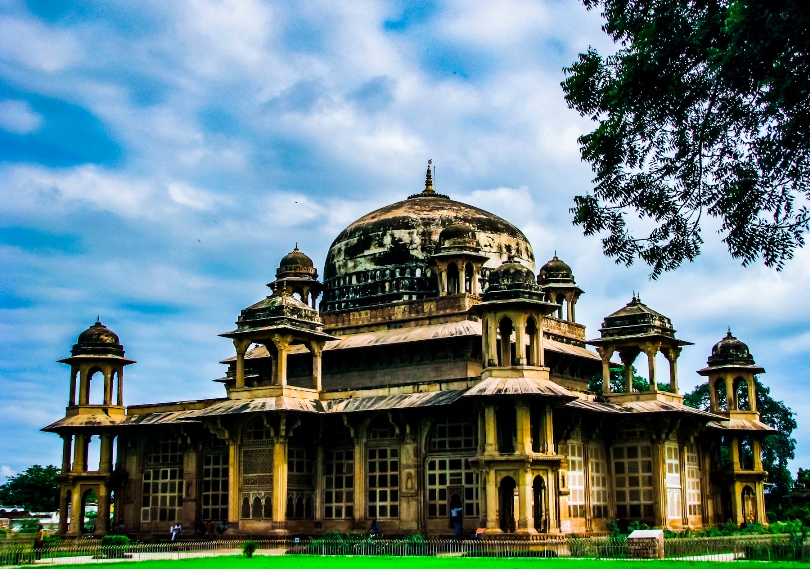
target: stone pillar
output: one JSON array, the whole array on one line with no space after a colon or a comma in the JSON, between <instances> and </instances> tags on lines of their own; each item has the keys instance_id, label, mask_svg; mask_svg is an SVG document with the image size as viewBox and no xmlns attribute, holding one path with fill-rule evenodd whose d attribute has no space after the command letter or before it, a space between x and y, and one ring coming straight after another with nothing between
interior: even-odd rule
<instances>
[{"instance_id":1,"label":"stone pillar","mask_svg":"<svg viewBox=\"0 0 810 569\"><path fill-rule=\"evenodd\" d=\"M316 524L322 523L324 514L324 507L322 497L324 485L323 481L324 463L324 451L322 443L319 441L316 451L315 469L314 478L315 482L314 503L314 520Z\"/></svg>"},{"instance_id":2,"label":"stone pillar","mask_svg":"<svg viewBox=\"0 0 810 569\"><path fill-rule=\"evenodd\" d=\"M749 376L746 380L748 387L749 409L753 412L757 412L757 408L756 389L755 382L753 376Z\"/></svg>"},{"instance_id":3,"label":"stone pillar","mask_svg":"<svg viewBox=\"0 0 810 569\"><path fill-rule=\"evenodd\" d=\"M313 389L320 391L322 390L322 353L325 342L321 341L312 341L307 343L307 346L312 355L312 373Z\"/></svg>"},{"instance_id":4,"label":"stone pillar","mask_svg":"<svg viewBox=\"0 0 810 569\"><path fill-rule=\"evenodd\" d=\"M79 405L88 405L89 388L88 365L83 365L80 372L79 387Z\"/></svg>"},{"instance_id":5,"label":"stone pillar","mask_svg":"<svg viewBox=\"0 0 810 569\"><path fill-rule=\"evenodd\" d=\"M731 374L726 374L724 377L726 389L726 409L729 411L736 410L735 399L736 401L733 384L733 379Z\"/></svg>"},{"instance_id":6,"label":"stone pillar","mask_svg":"<svg viewBox=\"0 0 810 569\"><path fill-rule=\"evenodd\" d=\"M277 354L278 354L276 371L277 375L276 380L276 385L283 387L287 387L287 355L292 338L288 335L280 335L272 337L272 340L276 348Z\"/></svg>"},{"instance_id":7,"label":"stone pillar","mask_svg":"<svg viewBox=\"0 0 810 569\"><path fill-rule=\"evenodd\" d=\"M584 485L585 517L586 530L591 532L592 524L592 511L591 490L590 467L590 445L588 440L583 439L583 463Z\"/></svg>"},{"instance_id":8,"label":"stone pillar","mask_svg":"<svg viewBox=\"0 0 810 569\"><path fill-rule=\"evenodd\" d=\"M543 319L542 315L537 323L538 328L537 335L538 364L541 367L545 367L544 337L543 323Z\"/></svg>"},{"instance_id":9,"label":"stone pillar","mask_svg":"<svg viewBox=\"0 0 810 569\"><path fill-rule=\"evenodd\" d=\"M112 469L112 435L109 433L102 433L100 436L100 458L98 470L102 473L109 473Z\"/></svg>"},{"instance_id":10,"label":"stone pillar","mask_svg":"<svg viewBox=\"0 0 810 569\"><path fill-rule=\"evenodd\" d=\"M476 295L480 295L480 285L479 281L480 275L479 277L480 272L479 268L477 264L473 265L472 288L472 294Z\"/></svg>"},{"instance_id":11,"label":"stone pillar","mask_svg":"<svg viewBox=\"0 0 810 569\"><path fill-rule=\"evenodd\" d=\"M73 436L68 433L62 433L61 436L63 440L63 446L62 465L61 470L62 474L67 473L71 470L71 448L73 440Z\"/></svg>"},{"instance_id":12,"label":"stone pillar","mask_svg":"<svg viewBox=\"0 0 810 569\"><path fill-rule=\"evenodd\" d=\"M439 296L444 296L448 294L447 290L448 290L447 276L446 267L439 267Z\"/></svg>"},{"instance_id":13,"label":"stone pillar","mask_svg":"<svg viewBox=\"0 0 810 569\"><path fill-rule=\"evenodd\" d=\"M511 366L511 340L512 330L505 330L499 323L498 327L501 333L501 345L500 354L501 366L506 367ZM512 321L512 325L514 328L514 321Z\"/></svg>"},{"instance_id":14,"label":"stone pillar","mask_svg":"<svg viewBox=\"0 0 810 569\"><path fill-rule=\"evenodd\" d=\"M652 443L652 464L653 468L654 514L653 527L658 528L666 528L667 505L666 464L665 446L663 441L655 440Z\"/></svg>"},{"instance_id":15,"label":"stone pillar","mask_svg":"<svg viewBox=\"0 0 810 569\"><path fill-rule=\"evenodd\" d=\"M458 286L458 293L466 293L466 264L462 261L459 265L458 273L459 277L458 276L459 281Z\"/></svg>"},{"instance_id":16,"label":"stone pillar","mask_svg":"<svg viewBox=\"0 0 810 569\"><path fill-rule=\"evenodd\" d=\"M603 395L611 395L610 372L610 359L614 351L604 346L598 346L597 350L601 358L602 364L602 370L603 382L602 391Z\"/></svg>"},{"instance_id":17,"label":"stone pillar","mask_svg":"<svg viewBox=\"0 0 810 569\"><path fill-rule=\"evenodd\" d=\"M273 522L277 529L283 527L283 523L286 519L287 489L287 446L286 437L280 436L276 438L273 457L274 461L273 466L274 473L273 478Z\"/></svg>"},{"instance_id":18,"label":"stone pillar","mask_svg":"<svg viewBox=\"0 0 810 569\"><path fill-rule=\"evenodd\" d=\"M124 380L123 373L124 375L124 370L123 366L118 369L117 378L118 385L117 388L117 406L124 406Z\"/></svg>"},{"instance_id":19,"label":"stone pillar","mask_svg":"<svg viewBox=\"0 0 810 569\"><path fill-rule=\"evenodd\" d=\"M98 508L94 535L101 536L107 534L109 529L110 506L109 497L110 492L105 483L101 483L97 490Z\"/></svg>"},{"instance_id":20,"label":"stone pillar","mask_svg":"<svg viewBox=\"0 0 810 569\"><path fill-rule=\"evenodd\" d=\"M669 363L670 379L670 391L675 394L679 393L677 373L677 359L681 352L681 348L671 347L662 351Z\"/></svg>"},{"instance_id":21,"label":"stone pillar","mask_svg":"<svg viewBox=\"0 0 810 569\"><path fill-rule=\"evenodd\" d=\"M72 490L71 499L71 505L70 520L68 528L68 535L73 536L80 536L82 532L81 524L83 516L81 509L82 507L81 486L79 484L75 484Z\"/></svg>"},{"instance_id":22,"label":"stone pillar","mask_svg":"<svg viewBox=\"0 0 810 569\"><path fill-rule=\"evenodd\" d=\"M499 510L497 481L496 472L490 468L486 474L486 478L487 482L486 487L487 514L486 521L486 533L502 533L498 523L498 514Z\"/></svg>"},{"instance_id":23,"label":"stone pillar","mask_svg":"<svg viewBox=\"0 0 810 569\"><path fill-rule=\"evenodd\" d=\"M65 535L68 531L68 513L71 505L72 493L70 500L68 497L69 488L62 486L60 490L59 515L59 527L58 531L59 535Z\"/></svg>"},{"instance_id":24,"label":"stone pillar","mask_svg":"<svg viewBox=\"0 0 810 569\"><path fill-rule=\"evenodd\" d=\"M761 441L757 438L752 438L752 442L753 462L754 471L758 471L758 472L763 470L761 452Z\"/></svg>"},{"instance_id":25,"label":"stone pillar","mask_svg":"<svg viewBox=\"0 0 810 569\"><path fill-rule=\"evenodd\" d=\"M576 315L575 308L576 303L577 299L573 298L571 303L570 306L570 318L571 322L575 322Z\"/></svg>"},{"instance_id":26,"label":"stone pillar","mask_svg":"<svg viewBox=\"0 0 810 569\"><path fill-rule=\"evenodd\" d=\"M532 474L529 461L519 471L517 483L518 485L518 497L519 505L518 510L517 533L537 534L537 532L534 526L533 503L533 495Z\"/></svg>"},{"instance_id":27,"label":"stone pillar","mask_svg":"<svg viewBox=\"0 0 810 569\"><path fill-rule=\"evenodd\" d=\"M82 433L77 433L74 440L73 465L72 472L77 473L85 472L85 470L87 447L86 435Z\"/></svg>"},{"instance_id":28,"label":"stone pillar","mask_svg":"<svg viewBox=\"0 0 810 569\"><path fill-rule=\"evenodd\" d=\"M519 366L526 365L525 348L525 319L523 314L517 315L516 322L513 322L515 330L516 345L515 352L515 364Z\"/></svg>"},{"instance_id":29,"label":"stone pillar","mask_svg":"<svg viewBox=\"0 0 810 569\"><path fill-rule=\"evenodd\" d=\"M241 496L239 492L240 488L239 461L239 448L237 443L229 440L229 477L228 481L229 487L229 500L228 509L229 517L228 522L234 522L240 519Z\"/></svg>"},{"instance_id":30,"label":"stone pillar","mask_svg":"<svg viewBox=\"0 0 810 569\"><path fill-rule=\"evenodd\" d=\"M241 389L245 387L244 359L246 352L252 341L245 339L234 339L233 342L237 353L235 387L237 389Z\"/></svg>"},{"instance_id":31,"label":"stone pillar","mask_svg":"<svg viewBox=\"0 0 810 569\"><path fill-rule=\"evenodd\" d=\"M106 406L112 405L112 393L113 389L112 380L113 371L111 367L107 367L103 372L104 381L103 400L103 404Z\"/></svg>"},{"instance_id":32,"label":"stone pillar","mask_svg":"<svg viewBox=\"0 0 810 569\"><path fill-rule=\"evenodd\" d=\"M632 366L639 353L637 349L631 348L619 352L620 358L624 366L623 373L626 392L631 394L633 391L633 377Z\"/></svg>"},{"instance_id":33,"label":"stone pillar","mask_svg":"<svg viewBox=\"0 0 810 569\"><path fill-rule=\"evenodd\" d=\"M71 377L69 395L69 406L75 406L76 402L77 375L80 373L76 366L71 366Z\"/></svg>"},{"instance_id":34,"label":"stone pillar","mask_svg":"<svg viewBox=\"0 0 810 569\"><path fill-rule=\"evenodd\" d=\"M490 455L497 454L497 443L496 420L496 416L494 403L486 402L485 411L484 415L485 419L485 454Z\"/></svg>"},{"instance_id":35,"label":"stone pillar","mask_svg":"<svg viewBox=\"0 0 810 569\"><path fill-rule=\"evenodd\" d=\"M658 392L656 369L656 356L658 349L657 345L649 344L645 346L644 351L647 357L648 363L648 370L650 390L652 392Z\"/></svg>"},{"instance_id":36,"label":"stone pillar","mask_svg":"<svg viewBox=\"0 0 810 569\"><path fill-rule=\"evenodd\" d=\"M716 412L719 408L719 404L717 396L716 384L720 377L714 376L709 376L708 381L709 386L710 404L710 408L712 412Z\"/></svg>"},{"instance_id":37,"label":"stone pillar","mask_svg":"<svg viewBox=\"0 0 810 569\"><path fill-rule=\"evenodd\" d=\"M573 310L572 295L566 295L567 318L568 322L573 322L574 317Z\"/></svg>"},{"instance_id":38,"label":"stone pillar","mask_svg":"<svg viewBox=\"0 0 810 569\"><path fill-rule=\"evenodd\" d=\"M354 513L355 527L365 529L364 525L365 519L365 497L366 499L365 490L366 485L365 474L365 443L363 434L359 429L354 438L354 495L355 499L354 508Z\"/></svg>"},{"instance_id":39,"label":"stone pillar","mask_svg":"<svg viewBox=\"0 0 810 569\"><path fill-rule=\"evenodd\" d=\"M488 314L485 318L487 340L485 362L484 361L485 367L492 367L497 366L498 359L497 348L497 326L496 319L494 314Z\"/></svg>"}]
</instances>

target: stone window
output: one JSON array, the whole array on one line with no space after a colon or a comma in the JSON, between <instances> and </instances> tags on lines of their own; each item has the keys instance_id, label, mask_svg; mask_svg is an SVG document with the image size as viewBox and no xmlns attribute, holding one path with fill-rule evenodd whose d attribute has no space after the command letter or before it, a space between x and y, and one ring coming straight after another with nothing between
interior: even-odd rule
<instances>
[{"instance_id":1,"label":"stone window","mask_svg":"<svg viewBox=\"0 0 810 569\"><path fill-rule=\"evenodd\" d=\"M444 419L437 423L434 428L433 435L430 442L430 452L437 452L470 451L475 451L477 447L477 430L476 426L473 422L448 419Z\"/></svg>"},{"instance_id":2,"label":"stone window","mask_svg":"<svg viewBox=\"0 0 810 569\"><path fill-rule=\"evenodd\" d=\"M701 502L701 482L698 451L694 443L687 446L686 457L687 483L687 507L689 516L695 516L702 515Z\"/></svg>"},{"instance_id":3,"label":"stone window","mask_svg":"<svg viewBox=\"0 0 810 569\"><path fill-rule=\"evenodd\" d=\"M183 472L181 468L157 468L144 471L143 484L141 518L141 522L172 522L179 519L183 493Z\"/></svg>"},{"instance_id":4,"label":"stone window","mask_svg":"<svg viewBox=\"0 0 810 569\"><path fill-rule=\"evenodd\" d=\"M466 458L449 456L451 457L430 458L427 463L428 517L445 518L449 516L448 506L453 493L457 493L462 500L464 516L469 517L479 517L479 478L478 473L474 471Z\"/></svg>"},{"instance_id":5,"label":"stone window","mask_svg":"<svg viewBox=\"0 0 810 569\"><path fill-rule=\"evenodd\" d=\"M154 443L150 448L147 459L148 464L171 464L180 463L182 458L180 452L178 442L164 439Z\"/></svg>"},{"instance_id":6,"label":"stone window","mask_svg":"<svg viewBox=\"0 0 810 569\"><path fill-rule=\"evenodd\" d=\"M290 446L288 450L288 477L287 508L286 515L287 519L313 519L314 488L315 484L314 477L314 452L311 448L297 447Z\"/></svg>"},{"instance_id":7,"label":"stone window","mask_svg":"<svg viewBox=\"0 0 810 569\"><path fill-rule=\"evenodd\" d=\"M609 502L609 486L606 456L604 447L600 445L590 445L589 450L589 458L591 505L593 518L609 518L608 506Z\"/></svg>"},{"instance_id":8,"label":"stone window","mask_svg":"<svg viewBox=\"0 0 810 569\"><path fill-rule=\"evenodd\" d=\"M667 498L667 516L671 518L682 518L682 494L680 472L680 453L677 443L666 443L665 448L666 474Z\"/></svg>"},{"instance_id":9,"label":"stone window","mask_svg":"<svg viewBox=\"0 0 810 569\"><path fill-rule=\"evenodd\" d=\"M574 518L580 518L585 517L585 479L584 474L583 443L572 441L568 443L568 485L570 493L568 500L569 517Z\"/></svg>"},{"instance_id":10,"label":"stone window","mask_svg":"<svg viewBox=\"0 0 810 569\"><path fill-rule=\"evenodd\" d=\"M221 520L228 520L229 455L225 452L211 453L206 452L203 457L202 496L202 519L206 521Z\"/></svg>"},{"instance_id":11,"label":"stone window","mask_svg":"<svg viewBox=\"0 0 810 569\"><path fill-rule=\"evenodd\" d=\"M397 518L399 514L399 449L395 447L387 448L371 448L367 450L367 515L369 519L382 518Z\"/></svg>"},{"instance_id":12,"label":"stone window","mask_svg":"<svg viewBox=\"0 0 810 569\"><path fill-rule=\"evenodd\" d=\"M643 428L639 426L628 426L618 431L612 451L615 485L616 517L621 518L652 518L654 514L654 491L652 469L652 459L651 446Z\"/></svg>"},{"instance_id":13,"label":"stone window","mask_svg":"<svg viewBox=\"0 0 810 569\"><path fill-rule=\"evenodd\" d=\"M330 519L353 518L354 514L353 508L354 504L354 451L350 449L344 450L332 450L326 452L325 468L324 517Z\"/></svg>"}]
</instances>

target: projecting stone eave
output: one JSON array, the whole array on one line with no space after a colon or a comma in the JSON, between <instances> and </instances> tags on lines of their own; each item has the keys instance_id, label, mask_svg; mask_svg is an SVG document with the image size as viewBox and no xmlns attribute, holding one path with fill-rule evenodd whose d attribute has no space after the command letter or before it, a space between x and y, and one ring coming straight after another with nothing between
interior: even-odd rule
<instances>
[{"instance_id":1,"label":"projecting stone eave","mask_svg":"<svg viewBox=\"0 0 810 569\"><path fill-rule=\"evenodd\" d=\"M708 376L717 373L740 371L748 372L756 374L765 373L765 371L763 367L756 365L744 365L724 364L726 365L714 366L708 366L697 371L698 374L702 376Z\"/></svg>"},{"instance_id":2,"label":"projecting stone eave","mask_svg":"<svg viewBox=\"0 0 810 569\"><path fill-rule=\"evenodd\" d=\"M585 341L586 344L597 346L607 344L642 340L653 341L661 341L671 345L681 346L692 345L695 343L675 338L667 334L653 333L644 333L640 334L634 334L618 336L608 336Z\"/></svg>"}]
</instances>

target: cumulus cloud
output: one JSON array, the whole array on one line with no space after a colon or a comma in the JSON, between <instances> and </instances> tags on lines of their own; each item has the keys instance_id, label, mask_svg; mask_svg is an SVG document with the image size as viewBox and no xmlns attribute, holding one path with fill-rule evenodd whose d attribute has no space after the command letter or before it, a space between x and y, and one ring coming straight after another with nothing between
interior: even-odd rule
<instances>
[{"instance_id":1,"label":"cumulus cloud","mask_svg":"<svg viewBox=\"0 0 810 569\"><path fill-rule=\"evenodd\" d=\"M1 465L3 466L0 466L0 476L5 477L10 477L15 475L15 472L9 467L5 465Z\"/></svg>"}]
</instances>

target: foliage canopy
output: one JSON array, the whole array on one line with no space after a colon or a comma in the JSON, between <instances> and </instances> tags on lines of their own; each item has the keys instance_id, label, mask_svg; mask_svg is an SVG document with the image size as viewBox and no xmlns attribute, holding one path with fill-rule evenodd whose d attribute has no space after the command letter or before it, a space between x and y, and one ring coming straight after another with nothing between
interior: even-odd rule
<instances>
[{"instance_id":1,"label":"foliage canopy","mask_svg":"<svg viewBox=\"0 0 810 569\"><path fill-rule=\"evenodd\" d=\"M582 0L588 9L600 8L606 21L602 29L620 46L615 54L603 57L592 47L567 69L562 85L569 107L599 123L595 130L580 137L582 159L590 162L595 173L593 193L575 197L574 221L587 235L608 232L602 241L604 253L629 266L637 256L651 267L653 279L700 254L702 220L706 215L720 220L720 232L731 255L747 265L761 257L766 265L780 270L803 244L810 218L806 203L810 193L810 5L804 0L654 0ZM647 236L637 236L627 226L627 216L633 212L655 224Z\"/></svg>"},{"instance_id":2,"label":"foliage canopy","mask_svg":"<svg viewBox=\"0 0 810 569\"><path fill-rule=\"evenodd\" d=\"M58 508L59 486L54 478L59 472L59 468L55 466L49 466L33 465L17 476L9 477L5 484L0 485L0 503L10 505L22 505L29 511L41 512L54 511Z\"/></svg>"}]
</instances>

